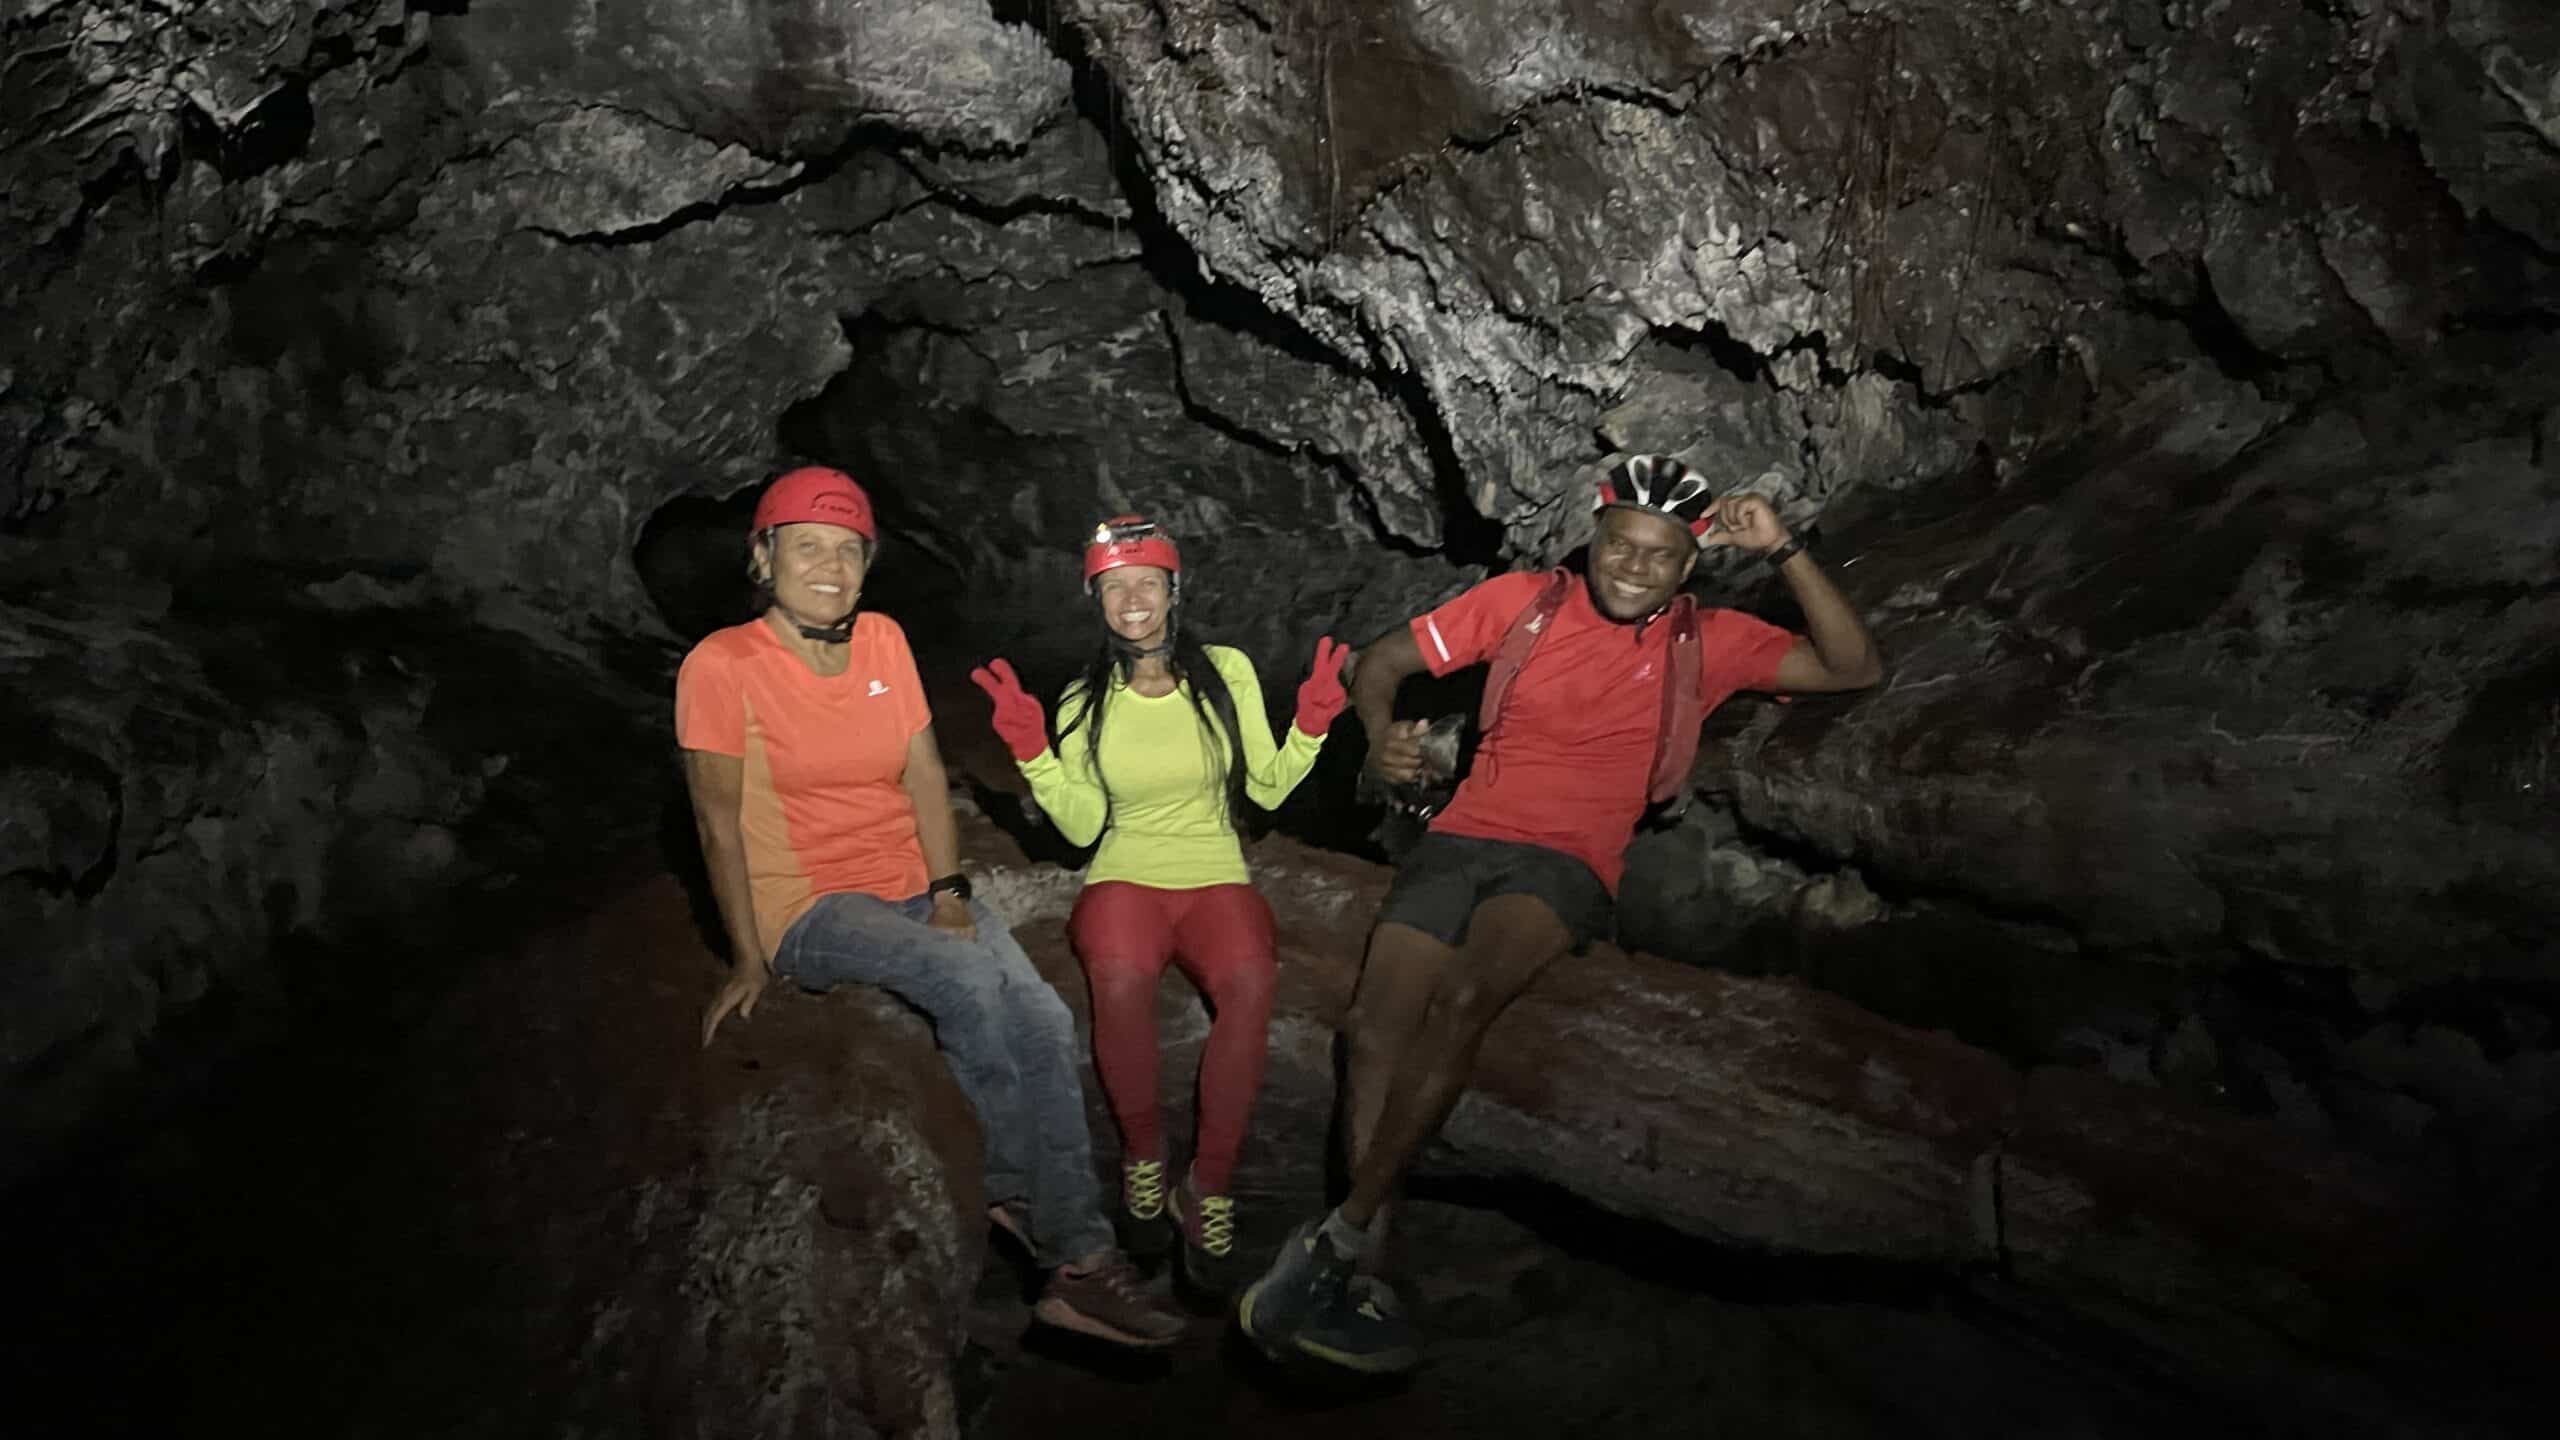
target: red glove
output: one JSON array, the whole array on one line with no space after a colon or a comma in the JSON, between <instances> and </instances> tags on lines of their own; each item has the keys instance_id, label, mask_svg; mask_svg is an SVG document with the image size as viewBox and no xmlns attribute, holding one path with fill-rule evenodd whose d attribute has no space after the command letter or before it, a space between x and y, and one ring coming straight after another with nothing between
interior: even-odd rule
<instances>
[{"instance_id":1,"label":"red glove","mask_svg":"<svg viewBox=\"0 0 2560 1440\"><path fill-rule=\"evenodd\" d=\"M1044 710L1039 701L1023 690L1008 661L999 658L971 672L971 680L987 693L994 705L993 726L1019 763L1033 760L1049 748Z\"/></svg>"},{"instance_id":2,"label":"red glove","mask_svg":"<svg viewBox=\"0 0 2560 1440\"><path fill-rule=\"evenodd\" d=\"M1346 705L1348 697L1340 674L1351 648L1326 636L1318 640L1310 677L1299 686L1295 727L1311 737L1323 738Z\"/></svg>"}]
</instances>

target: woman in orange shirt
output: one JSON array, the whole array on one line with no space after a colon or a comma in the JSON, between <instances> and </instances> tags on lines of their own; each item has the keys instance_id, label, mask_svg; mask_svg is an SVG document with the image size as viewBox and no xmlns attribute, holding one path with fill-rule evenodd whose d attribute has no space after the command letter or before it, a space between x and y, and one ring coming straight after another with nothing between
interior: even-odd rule
<instances>
[{"instance_id":1,"label":"woman in orange shirt","mask_svg":"<svg viewBox=\"0 0 2560 1440\"><path fill-rule=\"evenodd\" d=\"M877 985L922 1011L985 1131L985 1183L996 1221L1028 1246L1047 1276L1034 1314L1049 1323L1129 1346L1167 1345L1183 1328L1180 1313L1142 1288L1135 1269L1114 1246L1093 1170L1071 1013L992 912L972 900L929 712L902 629L886 616L856 610L878 535L867 495L843 473L811 466L782 476L762 496L750 527L750 570L764 601L757 619L710 634L688 654L677 679L677 731L699 834L736 968L703 1019L704 1044L730 1012L748 1018L775 974L820 991L841 984Z\"/></svg>"}]
</instances>

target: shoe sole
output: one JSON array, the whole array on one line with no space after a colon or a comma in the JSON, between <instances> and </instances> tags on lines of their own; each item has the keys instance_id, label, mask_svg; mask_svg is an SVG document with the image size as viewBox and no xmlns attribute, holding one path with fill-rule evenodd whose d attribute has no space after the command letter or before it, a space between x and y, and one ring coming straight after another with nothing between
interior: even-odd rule
<instances>
[{"instance_id":1,"label":"shoe sole","mask_svg":"<svg viewBox=\"0 0 2560 1440\"><path fill-rule=\"evenodd\" d=\"M1033 1313L1035 1319L1052 1327L1130 1348L1143 1349L1161 1349L1175 1344L1181 1337L1180 1329L1157 1338L1119 1329L1056 1300L1042 1300L1035 1305Z\"/></svg>"},{"instance_id":2,"label":"shoe sole","mask_svg":"<svg viewBox=\"0 0 2560 1440\"><path fill-rule=\"evenodd\" d=\"M1257 1327L1254 1317L1255 1308L1271 1278L1271 1272L1267 1270L1246 1287L1237 1303L1237 1322L1247 1338L1269 1350L1275 1344L1293 1340L1294 1336L1275 1337L1266 1335ZM1299 1243L1297 1236L1293 1234L1291 1239L1283 1242L1284 1247Z\"/></svg>"},{"instance_id":3,"label":"shoe sole","mask_svg":"<svg viewBox=\"0 0 2560 1440\"><path fill-rule=\"evenodd\" d=\"M1239 1326L1245 1335L1259 1344L1267 1346L1272 1343L1258 1331L1254 1319L1254 1308L1263 1291L1264 1282L1258 1279L1246 1288L1238 1304L1237 1318Z\"/></svg>"},{"instance_id":4,"label":"shoe sole","mask_svg":"<svg viewBox=\"0 0 2560 1440\"><path fill-rule=\"evenodd\" d=\"M1238 1304L1237 1321L1246 1337L1275 1358L1281 1358L1280 1345L1333 1365L1365 1374L1395 1374L1412 1370L1420 1364L1419 1350L1396 1350L1373 1355L1361 1355L1321 1345L1293 1335L1277 1341L1258 1332L1254 1322L1254 1307L1262 1292L1264 1282L1258 1279L1247 1288Z\"/></svg>"},{"instance_id":5,"label":"shoe sole","mask_svg":"<svg viewBox=\"0 0 2560 1440\"><path fill-rule=\"evenodd\" d=\"M1407 1372L1419 1366L1421 1356L1418 1350L1400 1350L1371 1355L1362 1355L1326 1347L1298 1337L1289 1342L1293 1348L1309 1356L1346 1369L1365 1374L1398 1374Z\"/></svg>"},{"instance_id":6,"label":"shoe sole","mask_svg":"<svg viewBox=\"0 0 2560 1440\"><path fill-rule=\"evenodd\" d=\"M1317 1344L1295 1335L1277 1342L1259 1333L1253 1319L1254 1306L1262 1291L1262 1282L1258 1280L1248 1287L1238 1305L1237 1321L1245 1336L1273 1358L1283 1358L1282 1345L1316 1359L1364 1374L1393 1374L1409 1371L1419 1366L1421 1356L1418 1350L1389 1351L1378 1355L1360 1355Z\"/></svg>"},{"instance_id":7,"label":"shoe sole","mask_svg":"<svg viewBox=\"0 0 2560 1440\"><path fill-rule=\"evenodd\" d=\"M1198 1267L1199 1263L1193 1259L1194 1252L1187 1249L1182 1253L1181 1281L1202 1298L1215 1301L1222 1305L1233 1298L1237 1291L1237 1282L1231 1274L1223 1274L1213 1269L1205 1275Z\"/></svg>"}]
</instances>

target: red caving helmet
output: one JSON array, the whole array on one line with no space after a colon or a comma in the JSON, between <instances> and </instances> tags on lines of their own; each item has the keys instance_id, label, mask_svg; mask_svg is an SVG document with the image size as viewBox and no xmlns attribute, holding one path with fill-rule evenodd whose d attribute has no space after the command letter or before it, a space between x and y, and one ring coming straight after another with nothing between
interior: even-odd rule
<instances>
[{"instance_id":1,"label":"red caving helmet","mask_svg":"<svg viewBox=\"0 0 2560 1440\"><path fill-rule=\"evenodd\" d=\"M1166 570L1169 576L1179 576L1181 565L1178 550L1173 540L1151 521L1131 514L1108 519L1096 527L1084 551L1083 572L1088 590L1103 572L1132 565L1154 566Z\"/></svg>"},{"instance_id":2,"label":"red caving helmet","mask_svg":"<svg viewBox=\"0 0 2560 1440\"><path fill-rule=\"evenodd\" d=\"M877 543L877 529L870 500L862 488L845 473L829 467L811 466L792 470L774 480L759 499L751 523L751 534L758 535L783 524L812 522L834 524L854 530L868 541Z\"/></svg>"}]
</instances>

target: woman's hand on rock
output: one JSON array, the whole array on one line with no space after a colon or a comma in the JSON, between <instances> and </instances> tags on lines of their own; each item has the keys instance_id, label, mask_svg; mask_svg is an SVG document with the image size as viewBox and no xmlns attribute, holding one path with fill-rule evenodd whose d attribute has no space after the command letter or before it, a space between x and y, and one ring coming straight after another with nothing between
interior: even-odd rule
<instances>
[{"instance_id":1,"label":"woman's hand on rock","mask_svg":"<svg viewBox=\"0 0 2560 1440\"><path fill-rule=\"evenodd\" d=\"M705 1012L701 1030L701 1043L707 1048L720 1022L734 1011L742 1022L751 1018L758 1002L771 980L771 969L762 959L750 959L739 963Z\"/></svg>"}]
</instances>

